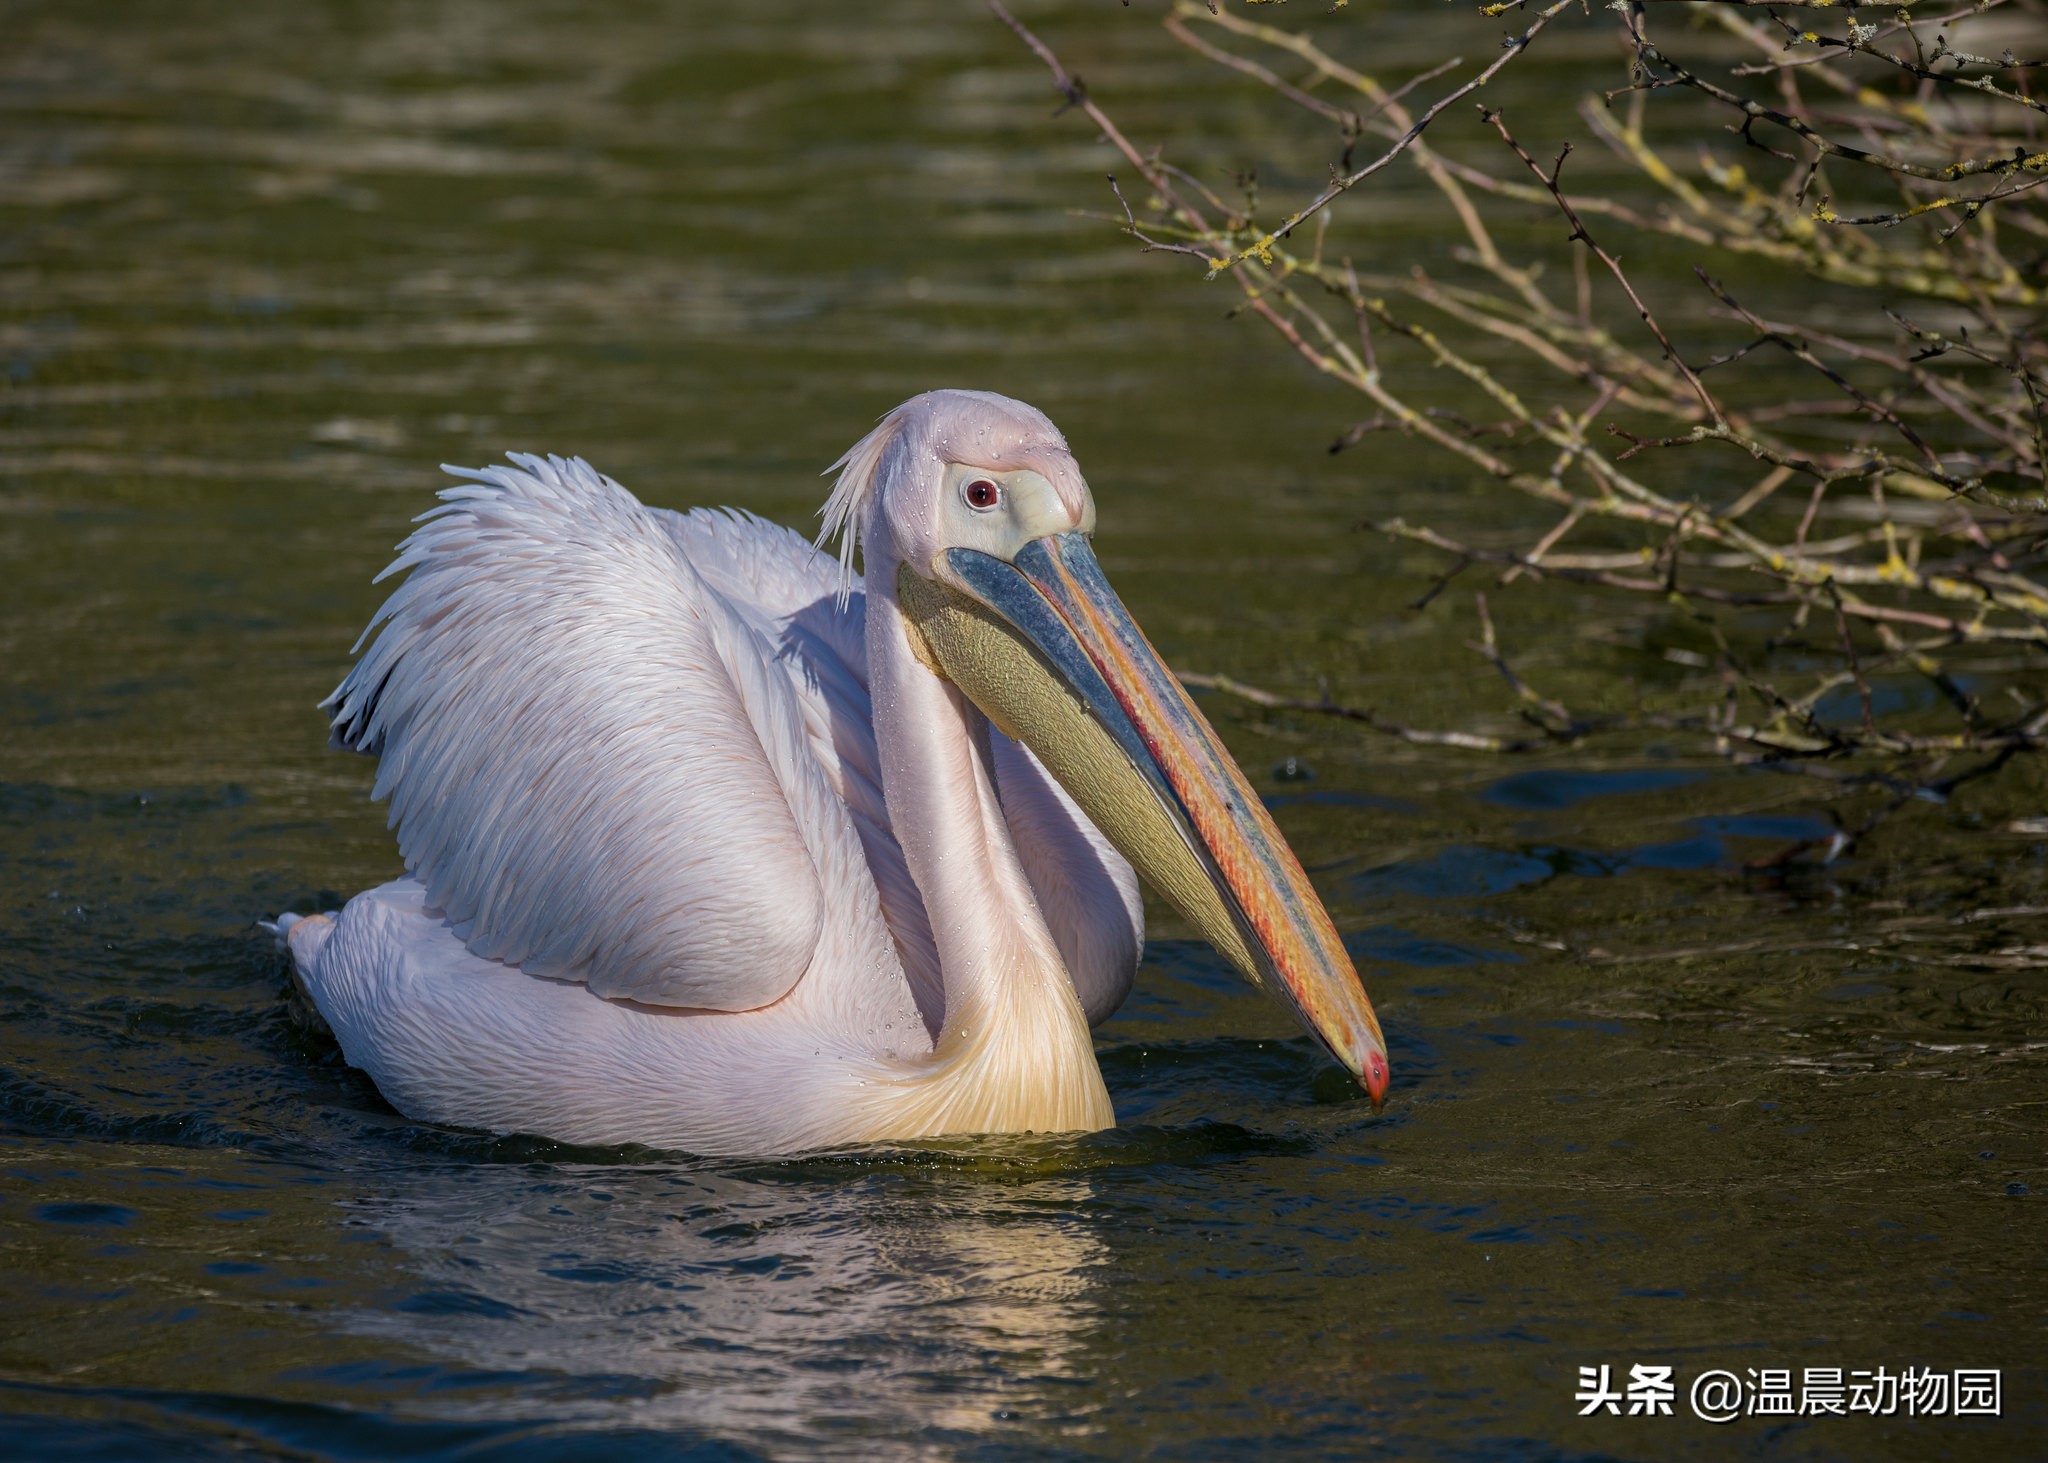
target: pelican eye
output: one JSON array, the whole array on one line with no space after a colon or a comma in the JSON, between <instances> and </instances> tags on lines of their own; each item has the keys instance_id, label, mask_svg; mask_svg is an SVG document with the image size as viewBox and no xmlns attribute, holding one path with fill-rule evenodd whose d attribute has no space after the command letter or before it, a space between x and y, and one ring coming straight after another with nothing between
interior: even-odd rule
<instances>
[{"instance_id":1,"label":"pelican eye","mask_svg":"<svg viewBox=\"0 0 2048 1463\"><path fill-rule=\"evenodd\" d=\"M962 490L964 499L970 507L979 511L985 511L995 508L1001 501L1001 490L998 484L988 479L976 479L965 484Z\"/></svg>"}]
</instances>

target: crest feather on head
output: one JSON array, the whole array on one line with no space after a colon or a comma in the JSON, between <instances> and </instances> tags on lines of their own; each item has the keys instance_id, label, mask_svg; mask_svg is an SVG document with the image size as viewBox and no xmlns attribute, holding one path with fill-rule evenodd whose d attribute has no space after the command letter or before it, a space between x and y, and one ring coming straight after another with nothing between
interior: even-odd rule
<instances>
[{"instance_id":1,"label":"crest feather on head","mask_svg":"<svg viewBox=\"0 0 2048 1463\"><path fill-rule=\"evenodd\" d=\"M855 581L854 560L862 521L876 488L882 459L901 431L907 402L886 413L875 427L825 470L839 473L834 486L820 513L824 523L813 545L821 549L836 536L840 563L838 602L843 608L849 600Z\"/></svg>"}]
</instances>

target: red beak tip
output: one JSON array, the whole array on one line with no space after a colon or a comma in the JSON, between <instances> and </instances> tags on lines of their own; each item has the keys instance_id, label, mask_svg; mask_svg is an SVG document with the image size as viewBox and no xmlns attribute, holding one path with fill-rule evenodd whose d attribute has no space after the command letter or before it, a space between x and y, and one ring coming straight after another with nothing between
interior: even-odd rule
<instances>
[{"instance_id":1,"label":"red beak tip","mask_svg":"<svg viewBox=\"0 0 2048 1463\"><path fill-rule=\"evenodd\" d=\"M1381 1053L1373 1052L1367 1057L1361 1083L1370 1099L1375 1114L1380 1113L1385 1104L1390 1081L1389 1067L1386 1058Z\"/></svg>"}]
</instances>

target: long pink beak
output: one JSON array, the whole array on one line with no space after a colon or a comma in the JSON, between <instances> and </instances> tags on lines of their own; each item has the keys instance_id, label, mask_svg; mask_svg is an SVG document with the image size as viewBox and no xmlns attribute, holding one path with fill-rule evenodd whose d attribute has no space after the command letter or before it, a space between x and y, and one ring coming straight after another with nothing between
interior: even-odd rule
<instances>
[{"instance_id":1,"label":"long pink beak","mask_svg":"<svg viewBox=\"0 0 2048 1463\"><path fill-rule=\"evenodd\" d=\"M1280 994L1380 1107L1390 1082L1384 1037L1348 954L1324 906L1267 810L1198 708L1150 645L1105 579L1084 534L1071 532L1032 541L1009 562L968 548L948 550L943 557L954 581L1009 623L1050 661L1142 774L1208 873L1259 968L1245 973Z\"/></svg>"}]
</instances>

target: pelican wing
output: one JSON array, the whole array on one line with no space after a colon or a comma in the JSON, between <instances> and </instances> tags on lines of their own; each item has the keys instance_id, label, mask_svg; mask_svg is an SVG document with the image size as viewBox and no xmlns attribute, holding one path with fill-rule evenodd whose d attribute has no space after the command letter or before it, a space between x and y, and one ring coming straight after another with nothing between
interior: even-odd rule
<instances>
[{"instance_id":1,"label":"pelican wing","mask_svg":"<svg viewBox=\"0 0 2048 1463\"><path fill-rule=\"evenodd\" d=\"M738 509L700 509L683 514L656 509L708 586L759 634L779 647L777 662L789 676L813 755L857 831L866 879L871 882L898 961L929 1024L936 1030L944 1011L943 980L922 896L907 867L888 814L872 720L865 634L866 596L858 585L843 593L841 565L800 535Z\"/></svg>"},{"instance_id":2,"label":"pelican wing","mask_svg":"<svg viewBox=\"0 0 2048 1463\"><path fill-rule=\"evenodd\" d=\"M375 795L388 798L403 860L475 952L541 974L583 981L600 994L668 1005L742 1011L779 1000L804 973L818 945L826 906L820 871L840 875L854 842L845 811L812 749L801 698L758 614L743 613L693 565L683 518L652 510L580 460L513 456L514 466L465 473L407 539L385 575L409 571L365 633L377 638L324 706L337 745L380 757Z\"/></svg>"}]
</instances>

